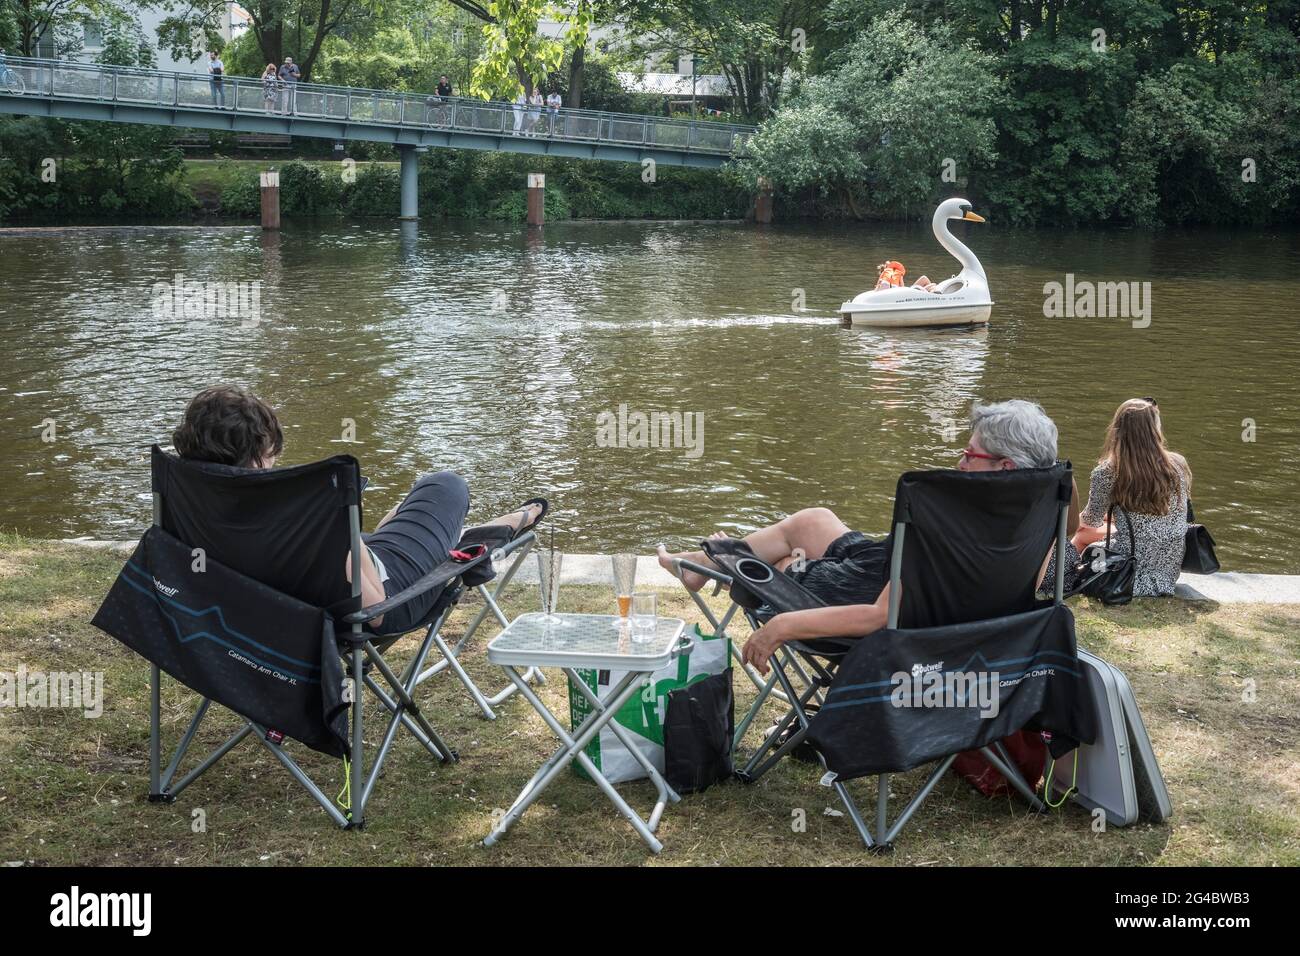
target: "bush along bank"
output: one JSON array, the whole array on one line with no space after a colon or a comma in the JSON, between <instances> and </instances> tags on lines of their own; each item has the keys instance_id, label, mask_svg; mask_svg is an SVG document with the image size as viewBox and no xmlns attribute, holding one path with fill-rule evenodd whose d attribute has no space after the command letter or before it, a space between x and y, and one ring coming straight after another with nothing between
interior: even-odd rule
<instances>
[{"instance_id":1,"label":"bush along bank","mask_svg":"<svg viewBox=\"0 0 1300 956\"><path fill-rule=\"evenodd\" d=\"M526 180L529 173L546 174L545 210L548 221L579 219L736 219L745 217L753 200L744 191L724 182L719 171L668 167L648 171L635 164L466 151L438 150L420 156L420 215L522 222L526 217ZM391 164L306 163L292 160L280 166L281 208L285 216L395 216L399 207L400 188L398 167ZM216 212L223 216L256 217L260 204L257 169L250 166L222 188Z\"/></svg>"}]
</instances>

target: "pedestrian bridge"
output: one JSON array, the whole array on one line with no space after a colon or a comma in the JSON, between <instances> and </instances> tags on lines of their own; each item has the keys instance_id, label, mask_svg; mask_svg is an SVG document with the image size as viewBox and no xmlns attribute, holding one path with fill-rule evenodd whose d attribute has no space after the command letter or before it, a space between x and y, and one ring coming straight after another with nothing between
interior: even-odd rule
<instances>
[{"instance_id":1,"label":"pedestrian bridge","mask_svg":"<svg viewBox=\"0 0 1300 956\"><path fill-rule=\"evenodd\" d=\"M215 83L207 74L189 74L46 59L7 57L0 66L0 112L78 120L117 122L384 143L399 146L405 168L417 148L446 147L606 160L717 168L742 148L754 127L584 110L546 108L465 98L439 98L430 94L381 91L303 83L264 83L261 79L227 76Z\"/></svg>"}]
</instances>

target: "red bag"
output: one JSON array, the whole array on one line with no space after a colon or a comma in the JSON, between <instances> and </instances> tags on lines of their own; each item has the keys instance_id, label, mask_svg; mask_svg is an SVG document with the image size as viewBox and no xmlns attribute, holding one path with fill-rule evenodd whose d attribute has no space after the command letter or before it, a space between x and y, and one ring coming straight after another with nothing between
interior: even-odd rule
<instances>
[{"instance_id":1,"label":"red bag","mask_svg":"<svg viewBox=\"0 0 1300 956\"><path fill-rule=\"evenodd\" d=\"M1002 745L1022 775L1032 788L1036 788L1042 777L1046 762L1047 748L1038 732L1020 731L1002 740ZM992 766L979 751L967 751L958 755L952 765L952 770L986 796L991 797L1004 795L1010 792L1010 786L1005 777Z\"/></svg>"}]
</instances>

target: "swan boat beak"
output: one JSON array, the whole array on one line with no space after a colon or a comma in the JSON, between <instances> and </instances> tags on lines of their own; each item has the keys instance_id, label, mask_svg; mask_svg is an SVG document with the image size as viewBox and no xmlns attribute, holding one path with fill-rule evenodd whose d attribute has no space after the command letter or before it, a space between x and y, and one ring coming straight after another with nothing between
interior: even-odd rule
<instances>
[{"instance_id":1,"label":"swan boat beak","mask_svg":"<svg viewBox=\"0 0 1300 956\"><path fill-rule=\"evenodd\" d=\"M964 220L979 223L984 223L986 220L981 216L971 211L968 210L964 212L962 217Z\"/></svg>"}]
</instances>

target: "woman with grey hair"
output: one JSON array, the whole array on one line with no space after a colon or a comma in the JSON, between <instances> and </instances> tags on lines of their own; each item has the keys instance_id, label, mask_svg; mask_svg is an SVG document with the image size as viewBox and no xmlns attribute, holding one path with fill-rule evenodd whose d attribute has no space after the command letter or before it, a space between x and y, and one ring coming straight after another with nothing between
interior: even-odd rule
<instances>
[{"instance_id":1,"label":"woman with grey hair","mask_svg":"<svg viewBox=\"0 0 1300 956\"><path fill-rule=\"evenodd\" d=\"M889 539L873 540L848 526L828 508L814 507L797 512L743 539L758 557L791 575L829 606L779 614L750 636L744 647L742 658L766 674L769 659L781 643L829 637L860 638L884 627L887 620ZM956 466L959 470L969 472L1052 466L1056 462L1058 433L1055 424L1038 404L1020 399L974 407L971 416L971 437ZM676 558L708 566L713 564L703 550L670 554L662 544L658 547L659 563L672 574ZM707 582L701 575L684 570L681 579L688 589L697 590ZM1068 533L1073 534L1078 525L1078 499L1076 487L1070 507Z\"/></svg>"}]
</instances>

